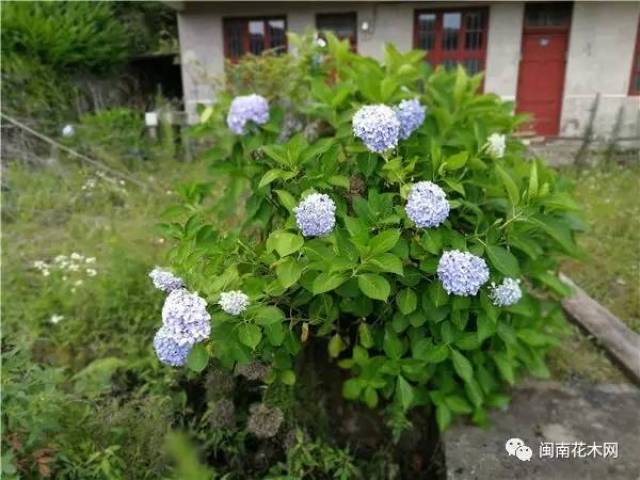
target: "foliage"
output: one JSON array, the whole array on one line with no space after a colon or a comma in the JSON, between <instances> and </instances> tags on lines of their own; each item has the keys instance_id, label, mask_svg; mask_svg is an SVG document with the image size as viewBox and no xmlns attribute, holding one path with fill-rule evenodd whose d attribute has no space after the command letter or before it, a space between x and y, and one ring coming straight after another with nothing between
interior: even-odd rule
<instances>
[{"instance_id":1,"label":"foliage","mask_svg":"<svg viewBox=\"0 0 640 480\"><path fill-rule=\"evenodd\" d=\"M97 72L102 72L122 63L126 60L128 53L128 38L127 29L113 16L113 6L106 2L9 2L2 8L2 51L3 61L11 61L14 56L28 56L43 65L51 66L54 70L75 69Z\"/></svg>"},{"instance_id":2,"label":"foliage","mask_svg":"<svg viewBox=\"0 0 640 480\"><path fill-rule=\"evenodd\" d=\"M566 182L538 160L525 161L523 144L512 135L523 119L512 114L513 106L490 94L478 94L482 76L468 77L464 70L432 72L423 62L424 51L401 53L388 45L383 64L350 52L348 45L329 35L327 49L291 37L300 55L289 59L295 65L292 83L306 93L293 103L270 91L255 91L271 100L271 119L242 136L233 135L223 122L232 95L223 95L217 105L203 111L201 131L214 138L215 146L207 155L216 176L225 175L234 193L243 182L246 187L244 215L238 218L236 206L226 203L213 221L204 190L195 185L183 189L183 205L171 210L174 215L181 211L186 221L163 224L164 233L175 241L168 255L177 272L185 277L188 287L216 305L222 291L243 290L253 302L238 318L214 309L212 336L205 351L229 368L256 358L272 365L268 382L296 383L295 360L306 342L325 342L328 355L352 376L343 385L344 397L387 410L390 425L396 434L410 425L405 414L413 407L433 407L439 427L444 430L456 414L470 414L476 423L486 424L485 408L506 404L505 385L513 384L525 370L543 378L548 375L543 356L557 342L564 325L558 298L568 292L556 275L559 257L579 254L573 236L583 226ZM525 292L517 305L499 309L491 303L486 287L475 297L448 296L437 279L436 268L442 252L453 249L468 251L488 260L492 281L499 283L505 277L520 278ZM382 154L371 154L352 134L352 116L362 104L393 104L416 97L428 108L425 123L395 150ZM403 206L413 182L432 180L445 191L452 211L447 221L435 229L417 229L406 216ZM302 237L296 225L294 207L310 192L327 193L337 205L337 225L330 235L311 239ZM489 154L484 144L492 133L508 134L506 153L501 159ZM283 131L290 116L301 119L305 131ZM231 217L236 227L227 232L218 228ZM270 83L248 82L253 87Z\"/></svg>"}]
</instances>

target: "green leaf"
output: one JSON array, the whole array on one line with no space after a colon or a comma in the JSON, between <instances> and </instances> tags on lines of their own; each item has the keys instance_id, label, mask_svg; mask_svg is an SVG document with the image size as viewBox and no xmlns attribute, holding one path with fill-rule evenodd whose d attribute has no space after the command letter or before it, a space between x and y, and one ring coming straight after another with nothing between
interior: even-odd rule
<instances>
[{"instance_id":1,"label":"green leaf","mask_svg":"<svg viewBox=\"0 0 640 480\"><path fill-rule=\"evenodd\" d=\"M414 397L414 389L402 376L398 376L396 392L397 397L404 411L407 411L410 407L413 401Z\"/></svg>"},{"instance_id":2,"label":"green leaf","mask_svg":"<svg viewBox=\"0 0 640 480\"><path fill-rule=\"evenodd\" d=\"M374 408L377 406L378 402L378 395L375 389L370 386L369 386L365 389L363 397L366 405L370 408Z\"/></svg>"},{"instance_id":3,"label":"green leaf","mask_svg":"<svg viewBox=\"0 0 640 480\"><path fill-rule=\"evenodd\" d=\"M416 310L417 306L417 295L412 289L408 288L399 292L396 298L396 302L400 311L405 315L409 314Z\"/></svg>"},{"instance_id":4,"label":"green leaf","mask_svg":"<svg viewBox=\"0 0 640 480\"><path fill-rule=\"evenodd\" d=\"M255 349L260 342L262 335L262 331L258 325L245 323L240 325L238 329L238 337L241 343L253 349Z\"/></svg>"},{"instance_id":5,"label":"green leaf","mask_svg":"<svg viewBox=\"0 0 640 480\"><path fill-rule=\"evenodd\" d=\"M296 207L297 203L293 196L287 191L283 190L275 190L281 204L290 211L291 211Z\"/></svg>"},{"instance_id":6,"label":"green leaf","mask_svg":"<svg viewBox=\"0 0 640 480\"><path fill-rule=\"evenodd\" d=\"M515 382L515 377L513 368L513 364L509 358L505 353L497 352L493 354L493 358L499 371L501 375L509 384L513 385Z\"/></svg>"},{"instance_id":7,"label":"green leaf","mask_svg":"<svg viewBox=\"0 0 640 480\"><path fill-rule=\"evenodd\" d=\"M534 277L550 288L555 292L561 296L566 297L570 296L572 294L572 290L570 286L561 281L557 276L551 273L544 272L537 275Z\"/></svg>"},{"instance_id":8,"label":"green leaf","mask_svg":"<svg viewBox=\"0 0 640 480\"><path fill-rule=\"evenodd\" d=\"M342 392L343 396L347 399L353 400L358 399L363 388L363 383L360 379L356 378L347 379L343 384L342 388Z\"/></svg>"},{"instance_id":9,"label":"green leaf","mask_svg":"<svg viewBox=\"0 0 640 480\"><path fill-rule=\"evenodd\" d=\"M383 301L386 301L390 293L390 285L386 279L382 276L377 274L366 273L358 275L358 285L363 293L370 298Z\"/></svg>"},{"instance_id":10,"label":"green leaf","mask_svg":"<svg viewBox=\"0 0 640 480\"><path fill-rule=\"evenodd\" d=\"M330 272L323 272L314 279L312 287L314 295L316 295L330 291L335 289L344 283L349 277L344 273L338 272L328 273Z\"/></svg>"},{"instance_id":11,"label":"green leaf","mask_svg":"<svg viewBox=\"0 0 640 480\"><path fill-rule=\"evenodd\" d=\"M451 411L449 409L445 404L436 405L436 418L439 430L441 432L445 431L451 423L452 419Z\"/></svg>"},{"instance_id":12,"label":"green leaf","mask_svg":"<svg viewBox=\"0 0 640 480\"><path fill-rule=\"evenodd\" d=\"M540 215L531 217L527 220L531 223L539 227L562 246L566 253L575 255L577 249L572 237L571 232L567 225L559 219Z\"/></svg>"},{"instance_id":13,"label":"green leaf","mask_svg":"<svg viewBox=\"0 0 640 480\"><path fill-rule=\"evenodd\" d=\"M516 335L526 343L532 346L536 347L540 347L549 344L549 337L543 333L537 331L533 329L522 329L517 331Z\"/></svg>"},{"instance_id":14,"label":"green leaf","mask_svg":"<svg viewBox=\"0 0 640 480\"><path fill-rule=\"evenodd\" d=\"M398 241L400 237L400 232L397 230L386 230L373 237L369 243L370 255L377 255L386 252L390 250L395 246Z\"/></svg>"},{"instance_id":15,"label":"green leaf","mask_svg":"<svg viewBox=\"0 0 640 480\"><path fill-rule=\"evenodd\" d=\"M274 248L282 258L298 251L304 244L304 238L300 235L291 233L280 230L272 232L267 240L267 250L272 251Z\"/></svg>"},{"instance_id":16,"label":"green leaf","mask_svg":"<svg viewBox=\"0 0 640 480\"><path fill-rule=\"evenodd\" d=\"M452 412L460 414L468 414L472 412L472 408L466 400L462 397L458 395L449 395L445 397L445 402L446 404Z\"/></svg>"},{"instance_id":17,"label":"green leaf","mask_svg":"<svg viewBox=\"0 0 640 480\"><path fill-rule=\"evenodd\" d=\"M190 370L197 372L201 372L207 366L209 359L209 354L204 344L202 343L198 343L193 346L188 356L186 364Z\"/></svg>"},{"instance_id":18,"label":"green leaf","mask_svg":"<svg viewBox=\"0 0 640 480\"><path fill-rule=\"evenodd\" d=\"M303 268L298 261L291 257L288 257L276 266L276 272L279 282L284 288L288 288L296 283L302 275Z\"/></svg>"},{"instance_id":19,"label":"green leaf","mask_svg":"<svg viewBox=\"0 0 640 480\"><path fill-rule=\"evenodd\" d=\"M538 194L539 185L538 180L537 162L534 158L531 162L530 172L529 179L529 185L527 195L528 200L534 199Z\"/></svg>"},{"instance_id":20,"label":"green leaf","mask_svg":"<svg viewBox=\"0 0 640 480\"><path fill-rule=\"evenodd\" d=\"M429 297L436 308L447 304L449 298L446 292L442 286L439 281L434 281L428 286Z\"/></svg>"},{"instance_id":21,"label":"green leaf","mask_svg":"<svg viewBox=\"0 0 640 480\"><path fill-rule=\"evenodd\" d=\"M277 145L270 145L262 146L262 149L267 156L284 166L290 166L285 146L275 144Z\"/></svg>"},{"instance_id":22,"label":"green leaf","mask_svg":"<svg viewBox=\"0 0 640 480\"><path fill-rule=\"evenodd\" d=\"M340 335L336 333L330 340L328 344L328 351L331 358L337 358L340 354L346 347L346 346Z\"/></svg>"},{"instance_id":23,"label":"green leaf","mask_svg":"<svg viewBox=\"0 0 640 480\"><path fill-rule=\"evenodd\" d=\"M467 358L462 354L455 349L451 349L452 359L455 371L462 379L468 382L473 379L473 368L471 364Z\"/></svg>"},{"instance_id":24,"label":"green leaf","mask_svg":"<svg viewBox=\"0 0 640 480\"><path fill-rule=\"evenodd\" d=\"M284 176L285 172L280 169L271 169L264 174L259 183L258 188L261 188Z\"/></svg>"},{"instance_id":25,"label":"green leaf","mask_svg":"<svg viewBox=\"0 0 640 480\"><path fill-rule=\"evenodd\" d=\"M360 344L367 349L373 347L374 343L370 330L366 323L361 323L358 328L359 332Z\"/></svg>"},{"instance_id":26,"label":"green leaf","mask_svg":"<svg viewBox=\"0 0 640 480\"><path fill-rule=\"evenodd\" d=\"M518 261L514 255L509 251L502 247L489 245L486 248L487 254L490 261L496 269L507 276L517 278L520 274Z\"/></svg>"},{"instance_id":27,"label":"green leaf","mask_svg":"<svg viewBox=\"0 0 640 480\"><path fill-rule=\"evenodd\" d=\"M495 166L496 171L502 183L506 190L511 203L514 206L518 204L519 200L519 190L516 184L510 174L505 170L501 167L499 163L496 163Z\"/></svg>"},{"instance_id":28,"label":"green leaf","mask_svg":"<svg viewBox=\"0 0 640 480\"><path fill-rule=\"evenodd\" d=\"M269 305L265 306L261 306L256 309L255 320L257 324L265 326L274 324L285 320L285 314L277 307Z\"/></svg>"},{"instance_id":29,"label":"green leaf","mask_svg":"<svg viewBox=\"0 0 640 480\"><path fill-rule=\"evenodd\" d=\"M403 265L401 259L392 253L384 253L371 258L367 262L367 264L370 264L382 271L387 272L394 273L398 275L403 275Z\"/></svg>"},{"instance_id":30,"label":"green leaf","mask_svg":"<svg viewBox=\"0 0 640 480\"><path fill-rule=\"evenodd\" d=\"M463 167L466 163L468 159L469 155L467 151L462 151L458 153L447 158L447 160L442 164L444 169L451 170L457 170Z\"/></svg>"},{"instance_id":31,"label":"green leaf","mask_svg":"<svg viewBox=\"0 0 640 480\"><path fill-rule=\"evenodd\" d=\"M386 331L383 342L383 349L385 353L389 358L394 359L400 359L404 352L404 347L401 339L394 333L390 331Z\"/></svg>"},{"instance_id":32,"label":"green leaf","mask_svg":"<svg viewBox=\"0 0 640 480\"><path fill-rule=\"evenodd\" d=\"M286 385L290 386L295 384L296 380L296 376L294 371L289 369L281 372L279 375L280 380Z\"/></svg>"}]
</instances>

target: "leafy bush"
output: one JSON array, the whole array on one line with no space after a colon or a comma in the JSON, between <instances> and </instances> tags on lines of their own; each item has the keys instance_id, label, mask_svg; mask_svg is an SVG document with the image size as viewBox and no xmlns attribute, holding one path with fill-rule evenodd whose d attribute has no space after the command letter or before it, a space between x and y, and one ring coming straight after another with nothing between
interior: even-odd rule
<instances>
[{"instance_id":1,"label":"leafy bush","mask_svg":"<svg viewBox=\"0 0 640 480\"><path fill-rule=\"evenodd\" d=\"M384 406L395 433L409 426L406 414L412 407L433 406L439 427L445 430L455 414L468 414L479 424L486 423L486 408L509 402L504 389L526 371L540 377L548 376L543 355L557 342L565 324L558 299L568 291L556 276L559 256L578 254L573 234L582 226L564 181L537 159L525 160L525 148L513 134L523 119L513 115L513 106L492 94L478 94L482 76L468 77L462 67L454 72L426 68L422 50L403 54L387 46L383 65L350 52L347 44L329 36L327 51L313 46L294 59L304 76L308 100L289 106L289 112L318 127L313 136L306 130L282 139L283 106L272 101L269 120L261 125L248 121L243 135L234 135L223 123L232 98L225 96L204 116L217 145L209 154L214 172L245 180L248 190L242 218L230 232L220 231L210 217L185 201L186 223L164 224L165 232L176 241L169 255L176 272L183 276L189 289L200 293L212 306L212 329L209 341L195 344L186 362L194 370L204 369L210 356L229 368L257 358L272 365L266 382L296 383L295 360L306 342L326 342L329 356L352 375L343 385L343 395L373 407ZM354 114L362 105L393 104L416 97L428 110L423 123L396 147L374 154L352 132L361 128L382 132L372 143L388 141L381 123L354 127ZM423 222L404 207L417 182L433 182L446 194L448 218L436 227L420 228L406 215ZM241 290L233 298L242 313L237 316L221 293ZM442 207L417 198L417 209L428 217L432 209ZM262 122L259 103L243 110ZM505 291L488 286L510 278ZM457 250L478 257L462 265L469 255L445 253ZM249 307L242 309L243 293L249 297ZM229 215L237 215L235 206L226 206ZM335 227L332 218L331 202L335 203Z\"/></svg>"},{"instance_id":2,"label":"leafy bush","mask_svg":"<svg viewBox=\"0 0 640 480\"><path fill-rule=\"evenodd\" d=\"M126 60L128 52L128 35L126 29L113 15L113 6L108 3L80 2L17 2L8 4L3 8L2 53L4 60L10 59L15 55L29 56L44 65L49 65L57 69L77 69L89 71L102 72Z\"/></svg>"}]
</instances>

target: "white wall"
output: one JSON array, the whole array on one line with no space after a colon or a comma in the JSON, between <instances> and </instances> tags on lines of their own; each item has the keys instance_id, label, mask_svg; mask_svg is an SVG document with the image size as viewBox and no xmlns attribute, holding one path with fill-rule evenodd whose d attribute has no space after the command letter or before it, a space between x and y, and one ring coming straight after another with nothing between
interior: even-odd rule
<instances>
[{"instance_id":1,"label":"white wall","mask_svg":"<svg viewBox=\"0 0 640 480\"><path fill-rule=\"evenodd\" d=\"M569 42L569 48L561 120L560 134L564 136L579 136L583 134L589 122L590 112L599 93L600 97L594 121L594 133L599 137L608 137L614 127L617 117L621 114L622 128L618 136L629 137L640 135L640 97L628 95L632 64L640 12L640 2L575 2Z\"/></svg>"},{"instance_id":2,"label":"white wall","mask_svg":"<svg viewBox=\"0 0 640 480\"><path fill-rule=\"evenodd\" d=\"M485 81L485 91L496 93L501 96L504 100L515 101L516 97L524 11L524 3L493 3L490 8Z\"/></svg>"}]
</instances>

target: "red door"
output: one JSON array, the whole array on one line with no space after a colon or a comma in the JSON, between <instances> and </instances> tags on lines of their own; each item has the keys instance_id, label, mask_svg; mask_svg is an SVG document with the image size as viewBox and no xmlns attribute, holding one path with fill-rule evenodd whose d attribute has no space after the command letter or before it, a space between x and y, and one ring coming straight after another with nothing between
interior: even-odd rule
<instances>
[{"instance_id":1,"label":"red door","mask_svg":"<svg viewBox=\"0 0 640 480\"><path fill-rule=\"evenodd\" d=\"M530 126L538 135L553 136L558 135L562 102L569 32L570 9L568 16L566 9L559 9L555 6L563 4L541 4L528 6L525 11L525 22L519 71L517 95L517 111L532 114L533 120ZM548 7L541 14L540 10L541 6Z\"/></svg>"}]
</instances>

